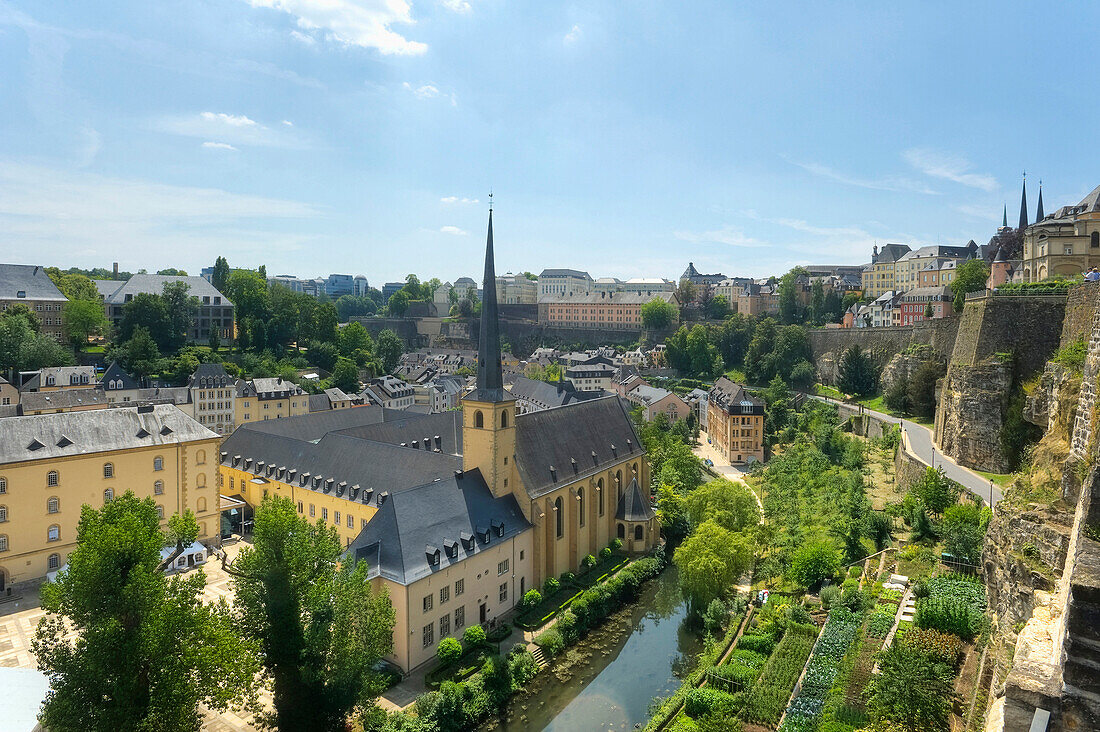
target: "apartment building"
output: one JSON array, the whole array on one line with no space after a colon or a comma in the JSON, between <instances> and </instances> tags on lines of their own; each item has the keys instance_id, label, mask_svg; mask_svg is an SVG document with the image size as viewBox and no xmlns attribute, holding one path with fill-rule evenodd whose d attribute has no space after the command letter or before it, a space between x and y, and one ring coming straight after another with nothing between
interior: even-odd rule
<instances>
[{"instance_id":1,"label":"apartment building","mask_svg":"<svg viewBox=\"0 0 1100 732\"><path fill-rule=\"evenodd\" d=\"M0 313L15 305L24 305L38 317L41 332L59 342L65 341L64 314L64 305L69 301L58 289L46 273L44 268L36 265L0 264Z\"/></svg>"},{"instance_id":2,"label":"apartment building","mask_svg":"<svg viewBox=\"0 0 1100 732\"><path fill-rule=\"evenodd\" d=\"M673 325L679 321L678 310L680 305L674 292L647 294L622 292L609 294L593 293L582 295L552 295L540 300L538 308L540 324L555 327L586 328L620 330L642 330L641 306L651 301L659 299L676 306L677 314Z\"/></svg>"},{"instance_id":3,"label":"apartment building","mask_svg":"<svg viewBox=\"0 0 1100 732\"><path fill-rule=\"evenodd\" d=\"M199 309L187 333L188 341L202 343L208 342L211 330L215 330L223 341L232 340L235 336L233 303L204 278L196 276L174 276L143 274L135 274L127 281L105 280L94 281L104 300L105 313L116 329L121 323L124 306L140 294L163 294L165 284L179 282L189 285L188 295L198 299Z\"/></svg>"},{"instance_id":4,"label":"apartment building","mask_svg":"<svg viewBox=\"0 0 1100 732\"><path fill-rule=\"evenodd\" d=\"M707 433L711 443L729 463L743 463L764 460L764 402L746 391L743 386L723 376L719 378L709 392L706 410L707 416Z\"/></svg>"}]
</instances>

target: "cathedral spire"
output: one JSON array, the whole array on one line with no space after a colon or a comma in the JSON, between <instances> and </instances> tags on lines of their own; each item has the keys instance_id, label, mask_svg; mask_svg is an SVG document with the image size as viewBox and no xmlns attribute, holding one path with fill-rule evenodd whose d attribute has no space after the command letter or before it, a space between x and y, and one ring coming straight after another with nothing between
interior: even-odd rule
<instances>
[{"instance_id":1,"label":"cathedral spire","mask_svg":"<svg viewBox=\"0 0 1100 732\"><path fill-rule=\"evenodd\" d=\"M1036 222L1041 221L1044 217L1044 212L1042 198L1042 183L1040 179L1039 185L1038 202L1037 207Z\"/></svg>"},{"instance_id":2,"label":"cathedral spire","mask_svg":"<svg viewBox=\"0 0 1100 732\"><path fill-rule=\"evenodd\" d=\"M483 282L483 293L480 329L476 390L477 401L494 402L504 400L497 301L492 220L491 193Z\"/></svg>"},{"instance_id":3,"label":"cathedral spire","mask_svg":"<svg viewBox=\"0 0 1100 732\"><path fill-rule=\"evenodd\" d=\"M1004 207L1003 215L1002 228L1008 228L1007 225L1007 204L1005 204Z\"/></svg>"},{"instance_id":4,"label":"cathedral spire","mask_svg":"<svg viewBox=\"0 0 1100 732\"><path fill-rule=\"evenodd\" d=\"M1021 198L1019 228L1022 232L1028 226L1028 220L1026 196L1026 171L1024 175Z\"/></svg>"}]
</instances>

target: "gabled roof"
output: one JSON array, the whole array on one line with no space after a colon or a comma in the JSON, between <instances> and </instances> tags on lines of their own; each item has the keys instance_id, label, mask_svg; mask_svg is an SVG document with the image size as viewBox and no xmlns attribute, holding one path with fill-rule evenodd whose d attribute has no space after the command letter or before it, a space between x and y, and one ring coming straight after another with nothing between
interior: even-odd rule
<instances>
[{"instance_id":1,"label":"gabled roof","mask_svg":"<svg viewBox=\"0 0 1100 732\"><path fill-rule=\"evenodd\" d=\"M410 447L415 440L422 451L426 439L432 450L438 449L445 454L460 455L462 450L462 412L458 410L429 414L411 413L407 410L384 409L383 413L384 421L376 423L350 427L336 431L336 433L394 445L404 444Z\"/></svg>"},{"instance_id":2,"label":"gabled roof","mask_svg":"<svg viewBox=\"0 0 1100 732\"><path fill-rule=\"evenodd\" d=\"M106 407L108 402L105 392L94 387L84 388L63 389L45 392L40 391L23 393L20 398L20 413L25 414L29 412L48 410L71 409L82 407L102 406Z\"/></svg>"},{"instance_id":3,"label":"gabled roof","mask_svg":"<svg viewBox=\"0 0 1100 732\"><path fill-rule=\"evenodd\" d=\"M578 391L570 381L553 382L547 382L531 379L521 376L516 376L511 389L511 393L515 398L525 400L545 409L561 406L575 402L589 400L606 396L604 391Z\"/></svg>"},{"instance_id":4,"label":"gabled roof","mask_svg":"<svg viewBox=\"0 0 1100 732\"><path fill-rule=\"evenodd\" d=\"M624 401L614 396L524 414L516 417L516 463L530 497L535 498L563 484L574 482L581 476L593 473L634 456L645 457L644 448L635 431Z\"/></svg>"},{"instance_id":5,"label":"gabled roof","mask_svg":"<svg viewBox=\"0 0 1100 732\"><path fill-rule=\"evenodd\" d=\"M543 270L538 277L573 277L592 280L588 272L564 268L549 268Z\"/></svg>"},{"instance_id":6,"label":"gabled roof","mask_svg":"<svg viewBox=\"0 0 1100 732\"><path fill-rule=\"evenodd\" d=\"M24 392L39 389L48 386L64 387L82 385L92 386L96 383L95 366L63 366L42 368L24 383L19 389ZM50 377L53 377L53 384L49 382ZM81 377L86 377L85 381L80 381ZM76 383L72 382L75 377L77 379Z\"/></svg>"},{"instance_id":7,"label":"gabled roof","mask_svg":"<svg viewBox=\"0 0 1100 732\"><path fill-rule=\"evenodd\" d=\"M493 497L478 468L458 475L453 474L438 481L393 491L347 550L350 557L368 562L370 576L378 576L407 585L505 542L531 528L512 494Z\"/></svg>"},{"instance_id":8,"label":"gabled roof","mask_svg":"<svg viewBox=\"0 0 1100 732\"><path fill-rule=\"evenodd\" d=\"M630 522L640 522L647 521L655 517L655 513L646 500L642 496L636 476L620 498L616 508L615 519Z\"/></svg>"},{"instance_id":9,"label":"gabled roof","mask_svg":"<svg viewBox=\"0 0 1100 732\"><path fill-rule=\"evenodd\" d=\"M163 293L164 285L170 282L185 282L189 287L188 296L199 297L200 303L205 296L210 298L210 305L214 304L214 297L221 298L220 306L233 306L232 302L208 281L198 276L171 276L148 274L135 274L118 288L104 298L106 303L116 305L124 305L127 296L135 296L142 293L159 295ZM101 295L104 289L100 289Z\"/></svg>"},{"instance_id":10,"label":"gabled roof","mask_svg":"<svg viewBox=\"0 0 1100 732\"><path fill-rule=\"evenodd\" d=\"M9 264L0 264L0 300L22 300L67 302L67 298L60 292L46 273L43 267L35 265ZM20 298L19 293L24 293Z\"/></svg>"},{"instance_id":11,"label":"gabled roof","mask_svg":"<svg viewBox=\"0 0 1100 732\"><path fill-rule=\"evenodd\" d=\"M189 388L202 389L210 389L236 387L236 380L228 374L221 363L201 363L188 381Z\"/></svg>"},{"instance_id":12,"label":"gabled roof","mask_svg":"<svg viewBox=\"0 0 1100 732\"><path fill-rule=\"evenodd\" d=\"M308 414L242 424L236 431L248 430L285 436L307 441L316 440L329 432L382 422L384 418L382 407L364 406L332 410L326 405L322 411L312 411ZM314 397L324 398L327 405L327 396L322 395L311 395L311 409Z\"/></svg>"},{"instance_id":13,"label":"gabled roof","mask_svg":"<svg viewBox=\"0 0 1100 732\"><path fill-rule=\"evenodd\" d=\"M100 381L101 386L105 390L119 389L128 390L140 388L139 382L125 371L116 361L112 361L104 373ZM113 383L120 384L117 386L112 386Z\"/></svg>"},{"instance_id":14,"label":"gabled roof","mask_svg":"<svg viewBox=\"0 0 1100 732\"><path fill-rule=\"evenodd\" d=\"M723 375L715 383L709 393L709 401L731 414L741 411L740 408L747 405L762 410L764 405L762 401L745 390L744 386L736 383Z\"/></svg>"},{"instance_id":15,"label":"gabled roof","mask_svg":"<svg viewBox=\"0 0 1100 732\"><path fill-rule=\"evenodd\" d=\"M655 403L673 394L671 391L662 388L650 386L646 384L642 384L633 388L630 392L648 405Z\"/></svg>"},{"instance_id":16,"label":"gabled roof","mask_svg":"<svg viewBox=\"0 0 1100 732\"><path fill-rule=\"evenodd\" d=\"M218 436L170 404L156 406L91 410L6 418L0 421L0 463L47 459L105 451L128 449L214 438Z\"/></svg>"}]
</instances>

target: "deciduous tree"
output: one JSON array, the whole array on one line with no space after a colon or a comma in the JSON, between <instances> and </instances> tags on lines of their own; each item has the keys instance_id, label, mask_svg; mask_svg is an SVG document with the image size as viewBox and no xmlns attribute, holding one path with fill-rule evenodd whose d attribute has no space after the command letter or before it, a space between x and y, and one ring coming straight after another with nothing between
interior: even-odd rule
<instances>
[{"instance_id":1,"label":"deciduous tree","mask_svg":"<svg viewBox=\"0 0 1100 732\"><path fill-rule=\"evenodd\" d=\"M71 300L64 305L65 327L70 340L78 348L86 345L90 336L102 334L109 325L101 302L89 300Z\"/></svg>"},{"instance_id":2,"label":"deciduous tree","mask_svg":"<svg viewBox=\"0 0 1100 732\"><path fill-rule=\"evenodd\" d=\"M654 299L641 306L640 311L644 327L648 329L659 330L667 328L676 320L677 310L673 304L661 299Z\"/></svg>"},{"instance_id":3,"label":"deciduous tree","mask_svg":"<svg viewBox=\"0 0 1100 732\"><path fill-rule=\"evenodd\" d=\"M674 561L679 571L680 584L694 612L701 613L713 599L723 597L732 590L737 581L750 565L753 553L753 543L745 533L732 532L713 521L706 521L698 526L674 553Z\"/></svg>"}]
</instances>

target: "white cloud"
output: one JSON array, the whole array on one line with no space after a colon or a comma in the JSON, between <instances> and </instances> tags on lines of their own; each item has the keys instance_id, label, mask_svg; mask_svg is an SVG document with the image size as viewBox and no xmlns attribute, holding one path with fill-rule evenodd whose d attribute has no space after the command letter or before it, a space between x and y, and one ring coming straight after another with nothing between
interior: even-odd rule
<instances>
[{"instance_id":1,"label":"white cloud","mask_svg":"<svg viewBox=\"0 0 1100 732\"><path fill-rule=\"evenodd\" d=\"M747 236L741 231L730 226L725 226L720 229L700 232L675 231L674 236L680 240L695 243L716 243L739 247L766 247L768 243Z\"/></svg>"},{"instance_id":2,"label":"white cloud","mask_svg":"<svg viewBox=\"0 0 1100 732\"><path fill-rule=\"evenodd\" d=\"M967 186L991 192L998 189L998 184L993 175L971 172L972 164L966 158L927 148L915 148L903 152L903 158L916 169L929 176L948 180Z\"/></svg>"},{"instance_id":3,"label":"white cloud","mask_svg":"<svg viewBox=\"0 0 1100 732\"><path fill-rule=\"evenodd\" d=\"M205 111L200 114L201 118L205 120L223 123L233 127L253 127L257 125L255 121L244 115L235 115L223 113L216 113Z\"/></svg>"},{"instance_id":4,"label":"white cloud","mask_svg":"<svg viewBox=\"0 0 1100 732\"><path fill-rule=\"evenodd\" d=\"M425 84L415 88L408 82L404 82L403 87L407 90L411 91L418 99L427 99L434 98L440 95L440 90L434 84Z\"/></svg>"},{"instance_id":5,"label":"white cloud","mask_svg":"<svg viewBox=\"0 0 1100 732\"><path fill-rule=\"evenodd\" d=\"M295 233L291 222L320 216L323 210L304 202L235 193L219 189L170 185L135 179L125 179L31 165L0 159L0 239L15 251L30 252L44 261L81 263L85 266L125 254L134 267L181 262L181 253L201 262L228 252L241 259L261 261L268 256L264 250L270 245L273 251L307 250L317 245L313 236Z\"/></svg>"},{"instance_id":6,"label":"white cloud","mask_svg":"<svg viewBox=\"0 0 1100 732\"><path fill-rule=\"evenodd\" d=\"M239 149L227 143L208 141L202 143L202 148L235 151Z\"/></svg>"},{"instance_id":7,"label":"white cloud","mask_svg":"<svg viewBox=\"0 0 1100 732\"><path fill-rule=\"evenodd\" d=\"M580 38L582 34L582 30L579 25L575 24L568 33L564 36L563 41L566 44L572 44Z\"/></svg>"},{"instance_id":8,"label":"white cloud","mask_svg":"<svg viewBox=\"0 0 1100 732\"><path fill-rule=\"evenodd\" d=\"M471 4L466 0L442 0L442 5L453 12L460 13L469 13L472 9Z\"/></svg>"},{"instance_id":9,"label":"white cloud","mask_svg":"<svg viewBox=\"0 0 1100 732\"><path fill-rule=\"evenodd\" d=\"M458 227L450 225L446 225L441 227L439 231L446 234L461 236L466 236L468 232Z\"/></svg>"},{"instance_id":10,"label":"white cloud","mask_svg":"<svg viewBox=\"0 0 1100 732\"><path fill-rule=\"evenodd\" d=\"M292 125L281 125L274 129L270 128L247 116L205 111L197 114L165 117L153 120L153 126L160 131L172 134L199 138L208 140L212 138L235 146L261 146L287 148L302 148L307 146L302 139L291 132Z\"/></svg>"},{"instance_id":11,"label":"white cloud","mask_svg":"<svg viewBox=\"0 0 1100 732\"><path fill-rule=\"evenodd\" d=\"M291 37L305 45L311 47L316 45L316 39L312 36L293 29L290 33Z\"/></svg>"},{"instance_id":12,"label":"white cloud","mask_svg":"<svg viewBox=\"0 0 1100 732\"><path fill-rule=\"evenodd\" d=\"M299 29L306 31L322 31L328 40L350 46L376 49L385 55L420 55L428 49L426 44L408 39L390 28L394 24L414 24L408 0L246 0L254 7L268 8L288 13L295 18Z\"/></svg>"},{"instance_id":13,"label":"white cloud","mask_svg":"<svg viewBox=\"0 0 1100 732\"><path fill-rule=\"evenodd\" d=\"M479 199L473 198L473 199L465 197L448 196L440 199L441 203L448 204L470 204L479 203Z\"/></svg>"},{"instance_id":14,"label":"white cloud","mask_svg":"<svg viewBox=\"0 0 1100 732\"><path fill-rule=\"evenodd\" d=\"M821 164L812 162L799 162L783 156L788 162L799 167L816 176L857 187L877 190L903 192L914 192L938 196L938 192L931 189L919 182L896 176L888 176L876 179L862 178L845 174Z\"/></svg>"},{"instance_id":15,"label":"white cloud","mask_svg":"<svg viewBox=\"0 0 1100 732\"><path fill-rule=\"evenodd\" d=\"M282 119L282 124L289 127L293 127L294 126L293 122L284 119L283 121Z\"/></svg>"}]
</instances>

